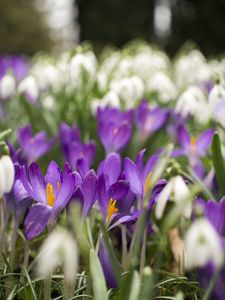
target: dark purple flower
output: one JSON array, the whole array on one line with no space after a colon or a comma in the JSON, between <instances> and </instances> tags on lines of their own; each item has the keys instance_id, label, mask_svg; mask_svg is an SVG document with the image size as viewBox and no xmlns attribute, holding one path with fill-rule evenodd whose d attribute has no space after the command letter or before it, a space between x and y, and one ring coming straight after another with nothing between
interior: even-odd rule
<instances>
[{"instance_id":1,"label":"dark purple flower","mask_svg":"<svg viewBox=\"0 0 225 300\"><path fill-rule=\"evenodd\" d=\"M81 143L80 140L80 134L79 130L76 125L75 125L70 128L67 124L63 123L60 127L59 133L60 137L61 147L64 154L64 156L67 162L71 165L73 169L81 169L85 168L85 170L88 166L88 170L93 160L95 155L96 149L96 145L94 141L91 141L87 143Z\"/></svg>"},{"instance_id":2,"label":"dark purple flower","mask_svg":"<svg viewBox=\"0 0 225 300\"><path fill-rule=\"evenodd\" d=\"M74 191L76 178L73 173L67 174L63 174L56 163L53 160L49 165L45 177L43 177L42 173L37 163L35 162L32 163L28 170L28 178L26 175L25 166L21 170L20 177L25 189L31 198L38 202L33 205L29 211L25 220L25 234L27 239L32 239L38 236L45 228L47 224L51 224L54 222L58 215L65 207L71 198Z\"/></svg>"},{"instance_id":3,"label":"dark purple flower","mask_svg":"<svg viewBox=\"0 0 225 300\"><path fill-rule=\"evenodd\" d=\"M20 147L22 151L22 153L26 160L28 165L32 164L31 163L39 158L48 152L52 147L54 143L54 139L48 140L46 133L43 131L38 132L38 133L33 136L32 135L32 131L31 126L27 126L20 128L18 131L18 142Z\"/></svg>"},{"instance_id":4,"label":"dark purple flower","mask_svg":"<svg viewBox=\"0 0 225 300\"><path fill-rule=\"evenodd\" d=\"M130 139L132 132L132 111L123 112L115 108L109 108L107 107L103 109L99 107L97 115L98 121L98 134L107 154L111 152L118 152L122 150L128 143Z\"/></svg>"},{"instance_id":5,"label":"dark purple flower","mask_svg":"<svg viewBox=\"0 0 225 300\"><path fill-rule=\"evenodd\" d=\"M140 132L143 137L146 137L150 135L154 132L160 129L165 123L169 116L169 112L168 109L162 109L158 107L151 109L150 109L148 104L146 101L142 101L138 107L136 112L136 116L135 121L136 119L136 124Z\"/></svg>"}]
</instances>

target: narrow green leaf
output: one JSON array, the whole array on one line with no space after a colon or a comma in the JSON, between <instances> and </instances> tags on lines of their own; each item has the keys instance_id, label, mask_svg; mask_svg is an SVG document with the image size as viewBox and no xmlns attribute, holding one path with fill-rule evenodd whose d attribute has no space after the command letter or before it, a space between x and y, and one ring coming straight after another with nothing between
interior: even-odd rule
<instances>
[{"instance_id":1,"label":"narrow green leaf","mask_svg":"<svg viewBox=\"0 0 225 300\"><path fill-rule=\"evenodd\" d=\"M7 298L7 300L13 300L15 295L14 293L17 287L17 286L16 284L10 293Z\"/></svg>"},{"instance_id":2,"label":"narrow green leaf","mask_svg":"<svg viewBox=\"0 0 225 300\"><path fill-rule=\"evenodd\" d=\"M24 269L25 274L29 283L32 293L33 297L33 299L37 300L37 298L34 287L33 286L31 279L26 269Z\"/></svg>"},{"instance_id":3,"label":"narrow green leaf","mask_svg":"<svg viewBox=\"0 0 225 300\"><path fill-rule=\"evenodd\" d=\"M219 186L222 193L223 194L225 194L225 167L224 162L221 151L221 147L220 138L217 132L215 132L212 142L212 158L216 176L217 181Z\"/></svg>"},{"instance_id":4,"label":"narrow green leaf","mask_svg":"<svg viewBox=\"0 0 225 300\"><path fill-rule=\"evenodd\" d=\"M12 131L11 129L8 129L0 133L0 140L6 139L4 138L9 135Z\"/></svg>"},{"instance_id":5,"label":"narrow green leaf","mask_svg":"<svg viewBox=\"0 0 225 300\"><path fill-rule=\"evenodd\" d=\"M95 300L106 300L108 299L107 290L106 284L101 264L95 250L91 249L90 252L90 270L93 283L94 297Z\"/></svg>"},{"instance_id":6,"label":"narrow green leaf","mask_svg":"<svg viewBox=\"0 0 225 300\"><path fill-rule=\"evenodd\" d=\"M145 267L143 271L143 276L141 289L138 300L149 300L153 299L154 286L153 275L152 271L150 267Z\"/></svg>"}]
</instances>

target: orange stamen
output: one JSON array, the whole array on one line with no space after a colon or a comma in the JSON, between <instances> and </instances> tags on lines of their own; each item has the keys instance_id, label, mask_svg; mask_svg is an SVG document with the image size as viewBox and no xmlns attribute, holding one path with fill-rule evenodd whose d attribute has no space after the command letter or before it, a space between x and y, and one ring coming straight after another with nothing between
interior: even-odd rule
<instances>
[{"instance_id":1,"label":"orange stamen","mask_svg":"<svg viewBox=\"0 0 225 300\"><path fill-rule=\"evenodd\" d=\"M144 194L145 196L150 189L151 183L150 179L151 181L152 172L149 172L149 173L146 179L145 184L144 190Z\"/></svg>"},{"instance_id":2,"label":"orange stamen","mask_svg":"<svg viewBox=\"0 0 225 300\"><path fill-rule=\"evenodd\" d=\"M107 219L108 223L111 219L112 215L116 213L118 210L115 206L116 204L116 200L114 200L111 198L108 205L108 210Z\"/></svg>"},{"instance_id":3,"label":"orange stamen","mask_svg":"<svg viewBox=\"0 0 225 300\"><path fill-rule=\"evenodd\" d=\"M191 137L191 141L190 142L191 146L191 150L194 154L195 151L197 139L195 137Z\"/></svg>"},{"instance_id":4,"label":"orange stamen","mask_svg":"<svg viewBox=\"0 0 225 300\"><path fill-rule=\"evenodd\" d=\"M53 206L55 199L55 197L52 184L50 183L48 183L46 187L46 194L47 202L49 206Z\"/></svg>"}]
</instances>

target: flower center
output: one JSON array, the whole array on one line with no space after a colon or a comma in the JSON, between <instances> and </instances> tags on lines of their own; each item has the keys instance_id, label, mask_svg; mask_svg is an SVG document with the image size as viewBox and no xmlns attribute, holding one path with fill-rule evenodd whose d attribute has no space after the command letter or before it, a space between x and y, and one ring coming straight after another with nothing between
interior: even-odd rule
<instances>
[{"instance_id":1,"label":"flower center","mask_svg":"<svg viewBox=\"0 0 225 300\"><path fill-rule=\"evenodd\" d=\"M111 198L108 205L107 221L109 222L111 219L112 215L116 213L118 210L115 206L116 204L116 200L113 200L113 198Z\"/></svg>"},{"instance_id":2,"label":"flower center","mask_svg":"<svg viewBox=\"0 0 225 300\"><path fill-rule=\"evenodd\" d=\"M145 184L144 190L144 194L145 196L150 189L151 183L150 179L151 181L152 172L149 172L149 173L146 179Z\"/></svg>"},{"instance_id":3,"label":"flower center","mask_svg":"<svg viewBox=\"0 0 225 300\"><path fill-rule=\"evenodd\" d=\"M46 187L46 194L47 202L49 206L53 206L55 199L55 197L53 187L51 183L48 183Z\"/></svg>"},{"instance_id":4,"label":"flower center","mask_svg":"<svg viewBox=\"0 0 225 300\"><path fill-rule=\"evenodd\" d=\"M191 142L190 140L191 148L192 153L195 153L197 139L195 137L191 137Z\"/></svg>"}]
</instances>

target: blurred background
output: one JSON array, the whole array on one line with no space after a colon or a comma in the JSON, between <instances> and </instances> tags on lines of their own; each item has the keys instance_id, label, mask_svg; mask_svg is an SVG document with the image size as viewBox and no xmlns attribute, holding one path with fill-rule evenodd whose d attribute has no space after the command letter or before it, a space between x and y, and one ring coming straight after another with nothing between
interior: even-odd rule
<instances>
[{"instance_id":1,"label":"blurred background","mask_svg":"<svg viewBox=\"0 0 225 300\"><path fill-rule=\"evenodd\" d=\"M120 47L133 39L140 39L155 43L165 49L169 55L173 56L186 41L193 41L206 56L224 54L225 50L225 0L110 0L0 0L0 54L13 53L20 53L31 55L39 51L49 52L66 50L85 40L93 41L94 49L98 52L106 45L111 44Z\"/></svg>"}]
</instances>

